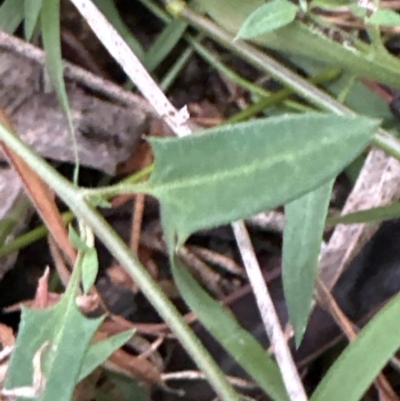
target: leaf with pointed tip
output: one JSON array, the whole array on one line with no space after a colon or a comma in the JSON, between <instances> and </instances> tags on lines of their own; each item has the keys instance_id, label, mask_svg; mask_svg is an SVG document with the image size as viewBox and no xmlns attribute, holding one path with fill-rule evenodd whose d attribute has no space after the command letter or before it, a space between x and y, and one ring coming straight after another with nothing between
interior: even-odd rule
<instances>
[{"instance_id":1,"label":"leaf with pointed tip","mask_svg":"<svg viewBox=\"0 0 400 401\"><path fill-rule=\"evenodd\" d=\"M37 26L38 21L42 5L42 0L24 0L24 16L25 14L24 23L24 28L25 40L30 41L36 26Z\"/></svg>"},{"instance_id":2,"label":"leaf with pointed tip","mask_svg":"<svg viewBox=\"0 0 400 401\"><path fill-rule=\"evenodd\" d=\"M249 39L268 33L284 26L294 21L298 10L298 6L287 0L272 0L258 8L249 15L240 28L236 37L243 39Z\"/></svg>"},{"instance_id":3,"label":"leaf with pointed tip","mask_svg":"<svg viewBox=\"0 0 400 401\"><path fill-rule=\"evenodd\" d=\"M190 234L196 230L227 223L288 202L308 192L334 177L366 147L378 125L378 121L360 116L339 116L331 114L310 113L301 115L289 115L218 127L189 137L179 138L154 138L150 139L155 155L155 169L149 181L141 186L141 190L157 197L162 204L162 217L168 245L172 247L176 234L179 247Z\"/></svg>"},{"instance_id":4,"label":"leaf with pointed tip","mask_svg":"<svg viewBox=\"0 0 400 401\"><path fill-rule=\"evenodd\" d=\"M313 296L314 285L317 274L318 261L327 212L333 184L333 180L313 191L285 205L285 217L286 221L283 238L283 282L286 301L291 322L295 332L296 346L300 345L307 323Z\"/></svg>"},{"instance_id":5,"label":"leaf with pointed tip","mask_svg":"<svg viewBox=\"0 0 400 401\"><path fill-rule=\"evenodd\" d=\"M85 355L79 376L78 381L82 380L94 371L94 369L102 363L115 351L124 345L134 334L134 330L127 330L117 334L91 345L90 346Z\"/></svg>"},{"instance_id":6,"label":"leaf with pointed tip","mask_svg":"<svg viewBox=\"0 0 400 401\"><path fill-rule=\"evenodd\" d=\"M45 378L45 387L37 400L42 401L70 401L77 382L86 351L95 332L102 322L103 318L89 319L83 316L76 304L76 298L81 270L75 269L67 289L59 302L55 305L46 309L32 309L23 307L20 328L15 348L11 358L4 387L8 389L14 389L19 387L32 385L33 371L32 361L35 354L46 343L50 343L48 348L42 355L42 372Z\"/></svg>"}]
</instances>

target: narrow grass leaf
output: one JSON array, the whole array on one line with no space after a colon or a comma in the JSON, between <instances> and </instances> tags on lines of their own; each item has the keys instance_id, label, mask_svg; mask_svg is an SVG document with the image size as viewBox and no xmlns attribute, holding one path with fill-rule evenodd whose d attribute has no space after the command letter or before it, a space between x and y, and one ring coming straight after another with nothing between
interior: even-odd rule
<instances>
[{"instance_id":1,"label":"narrow grass leaf","mask_svg":"<svg viewBox=\"0 0 400 401\"><path fill-rule=\"evenodd\" d=\"M26 41L30 41L36 26L37 26L38 21L42 5L42 0L25 0L24 3L24 33Z\"/></svg>"},{"instance_id":2,"label":"narrow grass leaf","mask_svg":"<svg viewBox=\"0 0 400 401\"><path fill-rule=\"evenodd\" d=\"M345 349L324 377L309 401L356 401L360 400L371 384L392 356L400 346L400 327L399 323L400 309L400 295L396 295L367 325L359 334L358 338Z\"/></svg>"},{"instance_id":3,"label":"narrow grass leaf","mask_svg":"<svg viewBox=\"0 0 400 401\"><path fill-rule=\"evenodd\" d=\"M153 71L168 55L173 49L181 38L184 33L186 29L188 24L184 21L179 19L173 19L164 29L151 46L147 52L145 56L144 63L148 71Z\"/></svg>"},{"instance_id":4,"label":"narrow grass leaf","mask_svg":"<svg viewBox=\"0 0 400 401\"><path fill-rule=\"evenodd\" d=\"M90 346L85 355L79 376L78 381L82 380L89 375L115 351L124 345L134 334L134 330L126 330L126 331L116 334L111 337L91 345Z\"/></svg>"},{"instance_id":5,"label":"narrow grass leaf","mask_svg":"<svg viewBox=\"0 0 400 401\"><path fill-rule=\"evenodd\" d=\"M70 401L78 379L85 353L94 334L103 320L102 318L90 319L83 316L76 304L76 298L80 274L80 269L75 269L65 293L57 304L49 308L36 310L23 307L20 327L15 350L12 355L5 383L5 388L12 389L19 387L32 385L33 370L32 361L35 354L45 343L49 344L42 357L42 371L46 379L46 384L42 393L36 400L43 401Z\"/></svg>"},{"instance_id":6,"label":"narrow grass leaf","mask_svg":"<svg viewBox=\"0 0 400 401\"><path fill-rule=\"evenodd\" d=\"M313 297L314 285L317 274L318 261L327 212L333 184L332 180L315 190L285 205L285 217L286 221L283 238L283 285L290 319L295 331L296 346L300 344L306 327Z\"/></svg>"},{"instance_id":7,"label":"narrow grass leaf","mask_svg":"<svg viewBox=\"0 0 400 401\"><path fill-rule=\"evenodd\" d=\"M369 223L380 222L386 220L392 219L400 217L400 203L396 201L396 203L389 205L377 207L366 210L361 211L347 214L342 216L332 217L327 220L327 227L333 226L337 224L346 224Z\"/></svg>"},{"instance_id":8,"label":"narrow grass leaf","mask_svg":"<svg viewBox=\"0 0 400 401\"><path fill-rule=\"evenodd\" d=\"M0 29L8 33L13 34L22 22L24 17L24 0L5 0L0 7Z\"/></svg>"},{"instance_id":9,"label":"narrow grass leaf","mask_svg":"<svg viewBox=\"0 0 400 401\"><path fill-rule=\"evenodd\" d=\"M75 135L70 108L69 104L63 74L63 67L61 51L60 24L60 0L43 0L40 16L41 22L43 44L46 54L46 64L47 70L61 106L67 119L69 129L71 136L71 146L73 146L75 155L75 161L74 182L77 182L79 167L79 161L77 145Z\"/></svg>"},{"instance_id":10,"label":"narrow grass leaf","mask_svg":"<svg viewBox=\"0 0 400 401\"><path fill-rule=\"evenodd\" d=\"M298 10L298 6L287 0L272 0L261 6L251 13L240 28L237 34L237 38L248 39L256 37L267 33L282 27L294 21Z\"/></svg>"},{"instance_id":11,"label":"narrow grass leaf","mask_svg":"<svg viewBox=\"0 0 400 401\"><path fill-rule=\"evenodd\" d=\"M176 256L171 256L171 262L174 279L184 300L210 334L229 352L239 365L243 367L252 378L265 392L273 401L287 401L288 397L277 366L268 353L255 339L254 337L240 326L229 310L224 307L205 292L198 283L191 275L188 270Z\"/></svg>"},{"instance_id":12,"label":"narrow grass leaf","mask_svg":"<svg viewBox=\"0 0 400 401\"><path fill-rule=\"evenodd\" d=\"M171 244L171 236L177 235L178 247L193 232L200 229L227 223L288 202L299 197L334 177L364 149L378 125L377 121L365 117L310 113L301 115L290 115L253 121L232 125L226 125L208 130L203 134L180 138L154 138L150 140L155 154L155 169L149 181L141 186L143 191L155 195L161 202L163 219L169 226L164 228L169 235L166 240Z\"/></svg>"}]
</instances>

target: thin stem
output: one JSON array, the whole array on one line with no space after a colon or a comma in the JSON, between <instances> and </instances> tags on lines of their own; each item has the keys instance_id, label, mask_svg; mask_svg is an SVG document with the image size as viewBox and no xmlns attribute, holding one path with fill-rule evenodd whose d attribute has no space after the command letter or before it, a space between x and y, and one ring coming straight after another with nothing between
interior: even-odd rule
<instances>
[{"instance_id":1,"label":"thin stem","mask_svg":"<svg viewBox=\"0 0 400 401\"><path fill-rule=\"evenodd\" d=\"M182 11L181 16L201 31L205 33L231 51L261 70L273 76L297 93L320 108L332 111L338 114L344 114L350 111L347 107L339 103L326 93L323 92L307 81L271 57L249 44L241 40L235 40L234 36L219 27L209 19L198 14L186 6Z\"/></svg>"},{"instance_id":2,"label":"thin stem","mask_svg":"<svg viewBox=\"0 0 400 401\"><path fill-rule=\"evenodd\" d=\"M157 84L126 43L104 16L90 0L70 0L79 11L99 39L109 52L139 89L140 91L159 113L162 109L163 114L160 115L174 132L181 132L184 134L189 134L189 129L187 123L189 115L185 107L178 111L170 104Z\"/></svg>"},{"instance_id":3,"label":"thin stem","mask_svg":"<svg viewBox=\"0 0 400 401\"><path fill-rule=\"evenodd\" d=\"M21 249L42 238L48 233L48 228L44 225L42 225L24 234L17 237L13 240L7 243L0 247L0 258L1 258ZM68 224L70 222L74 219L74 215L70 212L62 213L62 218L64 222Z\"/></svg>"},{"instance_id":4,"label":"thin stem","mask_svg":"<svg viewBox=\"0 0 400 401\"><path fill-rule=\"evenodd\" d=\"M229 118L223 123L234 123L246 120L270 106L277 104L288 98L294 92L289 88L285 88L277 92L272 93L267 97L262 99L258 102L254 103L245 109ZM310 79L314 84L323 82L332 79L337 76L337 70L330 69Z\"/></svg>"},{"instance_id":5,"label":"thin stem","mask_svg":"<svg viewBox=\"0 0 400 401\"><path fill-rule=\"evenodd\" d=\"M185 33L183 37L193 48L199 56L200 56L214 68L229 78L238 85L252 93L256 94L263 97L268 97L272 94L259 86L247 80L228 67L223 63L208 49L199 42L199 39L193 37L191 34ZM151 1L147 0L138 0L143 4L156 16L165 23L170 22L172 18L162 9L158 5ZM285 106L286 106L299 111L309 111L313 109L298 102L291 100L284 100Z\"/></svg>"},{"instance_id":6,"label":"thin stem","mask_svg":"<svg viewBox=\"0 0 400 401\"><path fill-rule=\"evenodd\" d=\"M17 137L0 124L0 140L5 142L9 148L17 154L49 185L70 208L73 213L87 224L113 255L124 267L141 289L150 302L173 332L199 367L205 374L210 383L221 398L226 401L240 401L239 396L226 379L223 373L165 294L148 272L141 264L114 230L98 212L85 200L80 191L38 156Z\"/></svg>"},{"instance_id":7,"label":"thin stem","mask_svg":"<svg viewBox=\"0 0 400 401\"><path fill-rule=\"evenodd\" d=\"M249 44L240 40L234 40L234 36L225 31L219 27L210 20L198 14L186 6L182 10L181 16L201 31L205 33L222 45L247 61L262 71L270 74L307 100L321 109L341 115L346 114L356 114L353 110L340 103L324 92L266 54ZM400 141L384 129L379 129L375 135L373 141L374 145L383 150L395 158L400 159Z\"/></svg>"},{"instance_id":8,"label":"thin stem","mask_svg":"<svg viewBox=\"0 0 400 401\"><path fill-rule=\"evenodd\" d=\"M137 172L133 174L132 174L119 182L120 184L125 183L136 183L140 181L146 177L153 172L154 168L154 163L151 163L151 164L143 168Z\"/></svg>"}]
</instances>

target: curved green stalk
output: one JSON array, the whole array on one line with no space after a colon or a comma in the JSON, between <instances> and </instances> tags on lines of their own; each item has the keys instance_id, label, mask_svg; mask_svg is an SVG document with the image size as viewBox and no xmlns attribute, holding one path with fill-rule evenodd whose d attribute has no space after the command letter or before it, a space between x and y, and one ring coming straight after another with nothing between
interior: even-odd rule
<instances>
[{"instance_id":1,"label":"curved green stalk","mask_svg":"<svg viewBox=\"0 0 400 401\"><path fill-rule=\"evenodd\" d=\"M340 103L329 95L312 84L252 45L240 40L234 40L234 36L219 27L210 20L198 14L186 6L182 9L181 16L187 20L202 32L208 35L219 43L262 71L270 74L313 104L323 110L332 112L339 115L346 114L356 114L353 110ZM373 144L395 158L400 159L400 141L383 129L379 129L373 140Z\"/></svg>"},{"instance_id":2,"label":"curved green stalk","mask_svg":"<svg viewBox=\"0 0 400 401\"><path fill-rule=\"evenodd\" d=\"M224 374L183 319L177 310L151 276L112 228L98 212L88 203L80 190L75 187L42 159L31 151L22 141L3 126L0 126L0 140L5 142L9 148L23 158L28 165L48 184L53 188L58 195L70 208L78 218L84 220L110 252L121 264L135 281L166 323L174 332L188 353L203 372L208 380L222 400L229 401L241 401L240 397L226 379Z\"/></svg>"}]
</instances>

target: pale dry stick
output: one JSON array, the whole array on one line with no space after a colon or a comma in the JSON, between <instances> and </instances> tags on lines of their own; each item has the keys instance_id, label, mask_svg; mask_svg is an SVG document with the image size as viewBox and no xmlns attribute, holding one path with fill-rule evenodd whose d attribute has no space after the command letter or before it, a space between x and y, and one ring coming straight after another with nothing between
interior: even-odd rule
<instances>
[{"instance_id":1,"label":"pale dry stick","mask_svg":"<svg viewBox=\"0 0 400 401\"><path fill-rule=\"evenodd\" d=\"M242 267L238 264L231 258L222 254L216 252L209 249L193 245L188 246L188 248L191 252L205 260L206 262L214 264L218 266L228 272L237 276L244 278L246 277Z\"/></svg>"},{"instance_id":2,"label":"pale dry stick","mask_svg":"<svg viewBox=\"0 0 400 401\"><path fill-rule=\"evenodd\" d=\"M172 130L180 136L191 134L191 130L188 125L189 114L186 107L183 108L179 111L170 103L154 80L115 29L98 10L90 0L71 0L102 43L127 74L147 100L153 105L155 109Z\"/></svg>"},{"instance_id":3,"label":"pale dry stick","mask_svg":"<svg viewBox=\"0 0 400 401\"><path fill-rule=\"evenodd\" d=\"M212 269L199 257L194 253L190 251L187 247L183 246L178 251L179 256L191 270L191 271L200 282L214 295L218 298L222 298L224 295L220 285L221 276ZM141 234L141 243L151 249L161 252L167 256L168 254L165 244L160 240L149 234L146 231Z\"/></svg>"},{"instance_id":4,"label":"pale dry stick","mask_svg":"<svg viewBox=\"0 0 400 401\"><path fill-rule=\"evenodd\" d=\"M103 44L147 99L154 107L159 115L164 119L178 137L189 135L192 131L189 125L187 109L185 108L178 112L166 97L124 41L94 5L90 0L71 0ZM259 307L264 306L260 310L272 345L274 346L275 354L288 393L292 401L306 401L307 397L290 352L286 342L271 299L266 286L257 261L246 229L243 222L233 223L233 229L237 231L236 238L241 255L253 255L248 260L252 261L252 268L247 270L250 281L253 285L255 295L259 302ZM260 290L258 284L260 277L264 287ZM273 319L271 324L267 316ZM268 311L268 316L262 313ZM265 311L264 305L268 305Z\"/></svg>"},{"instance_id":5,"label":"pale dry stick","mask_svg":"<svg viewBox=\"0 0 400 401\"><path fill-rule=\"evenodd\" d=\"M283 233L285 222L285 217L282 212L274 211L269 211L267 212L263 212L251 217L246 219L246 223L258 228L264 230L280 233Z\"/></svg>"},{"instance_id":6,"label":"pale dry stick","mask_svg":"<svg viewBox=\"0 0 400 401\"><path fill-rule=\"evenodd\" d=\"M150 344L149 348L139 355L138 358L145 359L149 359L150 356L155 353L162 344L163 343L165 338L163 337L158 337L154 342ZM156 367L164 369L164 364L160 365L162 366L158 366Z\"/></svg>"},{"instance_id":7,"label":"pale dry stick","mask_svg":"<svg viewBox=\"0 0 400 401\"><path fill-rule=\"evenodd\" d=\"M218 298L222 298L224 294L221 288L221 276L212 269L209 265L204 262L187 248L186 246L182 246L178 251L179 257L189 266L196 277L201 280L209 291Z\"/></svg>"},{"instance_id":8,"label":"pale dry stick","mask_svg":"<svg viewBox=\"0 0 400 401\"><path fill-rule=\"evenodd\" d=\"M252 287L261 316L278 364L289 396L291 400L304 401L308 399L306 394L283 332L270 295L268 290L259 265L248 233L243 221L232 223L233 229L238 246Z\"/></svg>"}]
</instances>

